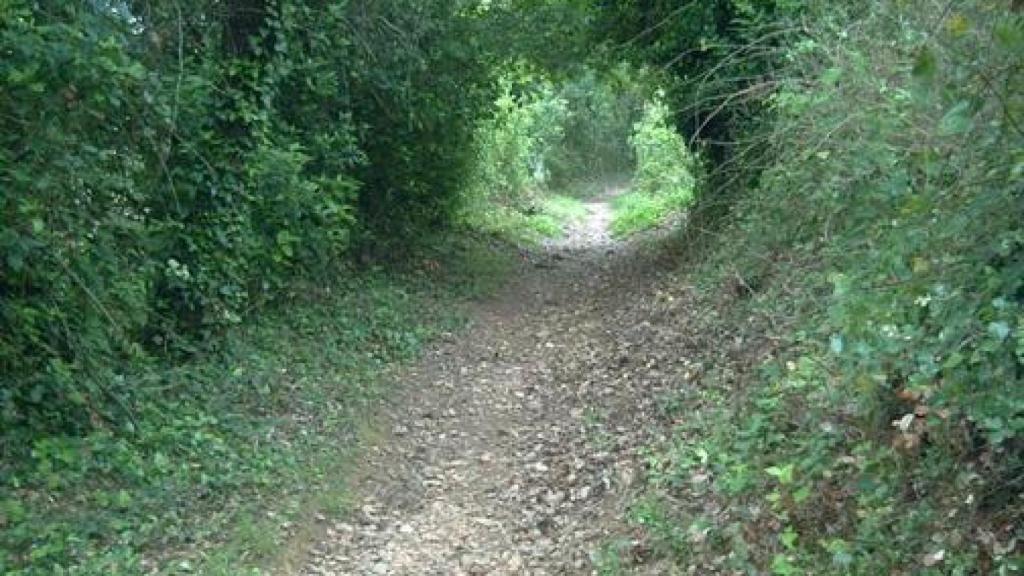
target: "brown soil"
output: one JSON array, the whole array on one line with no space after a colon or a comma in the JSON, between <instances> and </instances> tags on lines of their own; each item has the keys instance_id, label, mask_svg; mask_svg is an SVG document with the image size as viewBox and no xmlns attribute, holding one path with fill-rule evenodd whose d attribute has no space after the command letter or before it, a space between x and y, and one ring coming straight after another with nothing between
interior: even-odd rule
<instances>
[{"instance_id":1,"label":"brown soil","mask_svg":"<svg viewBox=\"0 0 1024 576\"><path fill-rule=\"evenodd\" d=\"M655 240L619 243L609 237L610 208L605 197L588 204L589 217L575 226L566 237L530 257L516 281L491 300L477 306L471 328L431 349L418 364L402 371L396 379L397 392L384 414L386 433L367 449L354 486L355 511L347 520L330 524L322 541L312 546L300 574L428 576L489 575L562 575L595 573L595 556L609 537L631 533L623 520L626 506L643 471L642 448L658 438L658 400L690 378L694 369L678 349L679 325L687 317L688 288L663 275Z\"/></svg>"}]
</instances>

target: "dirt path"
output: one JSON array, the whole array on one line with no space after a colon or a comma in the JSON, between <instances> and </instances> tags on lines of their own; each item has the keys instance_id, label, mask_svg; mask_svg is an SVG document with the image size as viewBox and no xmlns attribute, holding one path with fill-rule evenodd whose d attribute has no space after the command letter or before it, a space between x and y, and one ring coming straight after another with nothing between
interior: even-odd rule
<instances>
[{"instance_id":1,"label":"dirt path","mask_svg":"<svg viewBox=\"0 0 1024 576\"><path fill-rule=\"evenodd\" d=\"M348 521L331 525L325 540L313 547L301 574L428 576L593 574L598 549L611 534L622 534L625 497L642 471L640 450L657 428L657 402L669 384L681 382L688 365L668 344L674 340L673 322L682 314L684 298L665 295L652 251L616 242L606 233L612 212L605 198L588 204L589 217L559 242L551 244L527 264L516 282L476 311L472 327L463 334L434 348L415 366L401 373L399 390L386 415L390 432L369 449L355 488L356 512Z\"/></svg>"}]
</instances>

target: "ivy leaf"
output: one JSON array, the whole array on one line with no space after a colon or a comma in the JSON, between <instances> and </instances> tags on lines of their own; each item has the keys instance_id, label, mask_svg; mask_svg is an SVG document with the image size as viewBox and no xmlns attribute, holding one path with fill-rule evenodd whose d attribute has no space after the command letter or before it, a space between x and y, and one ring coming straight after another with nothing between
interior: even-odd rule
<instances>
[{"instance_id":1,"label":"ivy leaf","mask_svg":"<svg viewBox=\"0 0 1024 576\"><path fill-rule=\"evenodd\" d=\"M948 370L953 369L962 364L965 359L964 355L959 352L955 352L949 355L949 356L943 364L943 368Z\"/></svg>"},{"instance_id":2,"label":"ivy leaf","mask_svg":"<svg viewBox=\"0 0 1024 576\"><path fill-rule=\"evenodd\" d=\"M938 68L938 61L936 55L929 47L925 46L918 53L912 69L912 74L915 79L923 83L931 83L935 79Z\"/></svg>"},{"instance_id":3,"label":"ivy leaf","mask_svg":"<svg viewBox=\"0 0 1024 576\"><path fill-rule=\"evenodd\" d=\"M1010 327L1006 322L1001 321L997 322L993 322L988 325L988 333L1000 341L1003 341L1007 339L1011 331Z\"/></svg>"},{"instance_id":4,"label":"ivy leaf","mask_svg":"<svg viewBox=\"0 0 1024 576\"><path fill-rule=\"evenodd\" d=\"M786 529L779 537L780 542L789 550L794 550L798 536L798 534L794 531L792 527L787 527Z\"/></svg>"},{"instance_id":5,"label":"ivy leaf","mask_svg":"<svg viewBox=\"0 0 1024 576\"><path fill-rule=\"evenodd\" d=\"M788 557L782 554L776 554L773 559L771 568L773 573L779 576L791 576L799 573L799 570Z\"/></svg>"},{"instance_id":6,"label":"ivy leaf","mask_svg":"<svg viewBox=\"0 0 1024 576\"><path fill-rule=\"evenodd\" d=\"M804 486L797 490L793 494L793 499L797 504L801 504L807 500L811 496L811 492L808 487Z\"/></svg>"},{"instance_id":7,"label":"ivy leaf","mask_svg":"<svg viewBox=\"0 0 1024 576\"><path fill-rule=\"evenodd\" d=\"M968 132L974 125L970 108L970 103L965 101L961 101L954 106L944 115L939 124L939 134L943 136L952 136L962 134Z\"/></svg>"},{"instance_id":8,"label":"ivy leaf","mask_svg":"<svg viewBox=\"0 0 1024 576\"><path fill-rule=\"evenodd\" d=\"M128 508L132 504L133 500L132 496L124 488L118 491L116 498L116 505L123 509Z\"/></svg>"}]
</instances>

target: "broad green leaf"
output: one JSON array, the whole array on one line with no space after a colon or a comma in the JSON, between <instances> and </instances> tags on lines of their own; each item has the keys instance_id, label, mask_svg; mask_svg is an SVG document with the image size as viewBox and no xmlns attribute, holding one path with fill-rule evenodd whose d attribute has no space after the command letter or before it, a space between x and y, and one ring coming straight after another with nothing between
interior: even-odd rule
<instances>
[{"instance_id":1,"label":"broad green leaf","mask_svg":"<svg viewBox=\"0 0 1024 576\"><path fill-rule=\"evenodd\" d=\"M798 538L798 535L792 527L787 527L785 531L778 537L780 541L787 549L792 550L794 549Z\"/></svg>"},{"instance_id":2,"label":"broad green leaf","mask_svg":"<svg viewBox=\"0 0 1024 576\"><path fill-rule=\"evenodd\" d=\"M1006 322L1001 321L997 322L993 322L989 324L988 329L989 334L1001 341L1005 340L1011 334L1011 328Z\"/></svg>"},{"instance_id":3,"label":"broad green leaf","mask_svg":"<svg viewBox=\"0 0 1024 576\"><path fill-rule=\"evenodd\" d=\"M788 464L783 466L772 466L765 469L765 472L771 476L775 477L781 485L787 485L792 483L794 478L794 464Z\"/></svg>"},{"instance_id":4,"label":"broad green leaf","mask_svg":"<svg viewBox=\"0 0 1024 576\"><path fill-rule=\"evenodd\" d=\"M970 103L965 101L961 101L951 108L942 118L939 125L939 134L945 136L951 136L963 134L969 131L973 128L973 116Z\"/></svg>"}]
</instances>

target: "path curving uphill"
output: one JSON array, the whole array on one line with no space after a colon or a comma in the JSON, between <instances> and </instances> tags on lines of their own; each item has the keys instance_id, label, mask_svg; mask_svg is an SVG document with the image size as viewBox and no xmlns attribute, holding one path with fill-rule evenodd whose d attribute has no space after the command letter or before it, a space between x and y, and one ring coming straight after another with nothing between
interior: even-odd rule
<instances>
[{"instance_id":1,"label":"path curving uphill","mask_svg":"<svg viewBox=\"0 0 1024 576\"><path fill-rule=\"evenodd\" d=\"M651 246L614 241L607 233L612 211L605 197L588 203L588 217L524 264L522 274L500 294L476 309L472 326L459 336L435 346L419 363L398 375L397 392L386 412L385 434L369 447L354 487L355 514L327 528L325 538L311 549L301 575L379 575L416 576L593 574L599 550L611 535L628 534L623 517L629 495L642 472L642 449L658 428L657 401L670 386L682 382L687 366L675 343L687 300L659 271L666 269Z\"/></svg>"}]
</instances>

